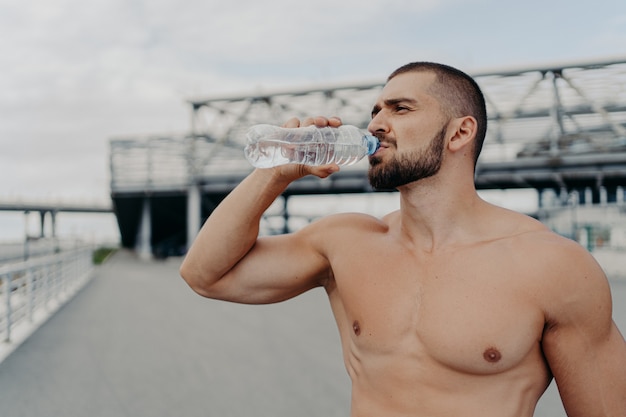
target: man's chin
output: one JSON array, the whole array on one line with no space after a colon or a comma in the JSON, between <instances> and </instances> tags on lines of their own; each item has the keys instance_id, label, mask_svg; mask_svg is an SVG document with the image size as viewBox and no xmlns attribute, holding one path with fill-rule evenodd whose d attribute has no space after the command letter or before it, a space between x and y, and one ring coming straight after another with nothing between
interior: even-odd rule
<instances>
[{"instance_id":1,"label":"man's chin","mask_svg":"<svg viewBox=\"0 0 626 417\"><path fill-rule=\"evenodd\" d=\"M379 191L392 191L396 189L396 186L389 181L384 178L381 178L381 172L375 172L376 166L371 165L368 174L368 178L370 185L374 190Z\"/></svg>"},{"instance_id":2,"label":"man's chin","mask_svg":"<svg viewBox=\"0 0 626 417\"><path fill-rule=\"evenodd\" d=\"M370 156L369 159L369 164L370 168L374 167L382 163L382 158L381 158L377 156Z\"/></svg>"}]
</instances>

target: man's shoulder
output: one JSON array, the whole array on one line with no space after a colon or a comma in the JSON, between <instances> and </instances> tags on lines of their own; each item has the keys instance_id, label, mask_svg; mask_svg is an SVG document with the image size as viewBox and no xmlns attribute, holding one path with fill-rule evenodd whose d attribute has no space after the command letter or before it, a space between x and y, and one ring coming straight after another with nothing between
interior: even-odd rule
<instances>
[{"instance_id":1,"label":"man's shoulder","mask_svg":"<svg viewBox=\"0 0 626 417\"><path fill-rule=\"evenodd\" d=\"M545 227L530 227L527 231L512 238L516 243L510 246L516 250L516 264L518 271L523 271L529 284L537 290L538 297L543 300L543 304L548 316L557 315L557 311L572 313L571 305L577 305L584 311L592 294L604 302L609 295L607 278L601 267L590 252L574 240L556 233ZM571 302L578 299L576 303Z\"/></svg>"},{"instance_id":2,"label":"man's shoulder","mask_svg":"<svg viewBox=\"0 0 626 417\"><path fill-rule=\"evenodd\" d=\"M539 220L529 215L501 207L491 206L491 210L485 212L485 216L492 228L492 232L496 238L508 239L515 244L527 246L529 250L533 248L541 248L541 250L553 250L559 252L573 250L575 251L583 248L571 239L563 236L556 233Z\"/></svg>"},{"instance_id":3,"label":"man's shoulder","mask_svg":"<svg viewBox=\"0 0 626 417\"><path fill-rule=\"evenodd\" d=\"M345 246L348 242L352 245L358 242L365 242L377 236L381 236L388 232L389 226L387 222L382 219L366 214L348 212L327 215L315 220L305 227L296 232L294 238L301 239L310 242L325 252L334 250Z\"/></svg>"},{"instance_id":4,"label":"man's shoulder","mask_svg":"<svg viewBox=\"0 0 626 417\"><path fill-rule=\"evenodd\" d=\"M548 245L562 243L564 238L551 231L548 227L536 219L528 215L500 207L494 206L490 206L490 210L484 212L482 222L477 223L481 228L484 234L483 238L488 241L507 242L514 247L518 246L526 250L532 249L538 245Z\"/></svg>"},{"instance_id":5,"label":"man's shoulder","mask_svg":"<svg viewBox=\"0 0 626 417\"><path fill-rule=\"evenodd\" d=\"M531 253L536 253L541 258L545 258L549 263L559 262L565 260L571 260L571 257L584 258L583 260L588 260L592 258L590 253L577 242L571 238L558 234L537 220L529 217L525 222L519 222L517 232L510 237L515 240L527 251Z\"/></svg>"},{"instance_id":6,"label":"man's shoulder","mask_svg":"<svg viewBox=\"0 0 626 417\"><path fill-rule=\"evenodd\" d=\"M519 253L522 256L543 269L547 268L549 271L571 272L580 271L581 267L596 269L597 265L594 258L586 249L573 239L559 234L553 231L538 221L531 219L524 224L520 224L516 232L511 234L512 247L516 249Z\"/></svg>"},{"instance_id":7,"label":"man's shoulder","mask_svg":"<svg viewBox=\"0 0 626 417\"><path fill-rule=\"evenodd\" d=\"M576 241L568 237L558 234L536 219L514 212L508 220L514 225L503 234L503 238L498 243L513 258L510 258L520 269L530 275L535 276L542 286L548 287L553 286L556 291L563 291L564 287L575 290L590 285L604 285L606 278L601 268L591 253Z\"/></svg>"}]
</instances>

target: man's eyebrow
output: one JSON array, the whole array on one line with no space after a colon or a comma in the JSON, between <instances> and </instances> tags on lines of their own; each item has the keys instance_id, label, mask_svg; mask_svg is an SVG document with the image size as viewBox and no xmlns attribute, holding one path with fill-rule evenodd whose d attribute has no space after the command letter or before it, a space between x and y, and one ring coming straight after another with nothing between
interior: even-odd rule
<instances>
[{"instance_id":1,"label":"man's eyebrow","mask_svg":"<svg viewBox=\"0 0 626 417\"><path fill-rule=\"evenodd\" d=\"M391 106L403 103L414 105L418 104L417 100L416 100L412 98L398 97L400 98L394 98L385 100L384 103L387 106Z\"/></svg>"},{"instance_id":2,"label":"man's eyebrow","mask_svg":"<svg viewBox=\"0 0 626 417\"><path fill-rule=\"evenodd\" d=\"M404 103L409 104L414 106L418 104L418 101L412 98L398 97L400 98L395 98L387 99L383 102L386 107L392 107L401 103ZM372 111L372 115L374 115L381 111L381 106L377 104L375 106L374 104Z\"/></svg>"}]
</instances>

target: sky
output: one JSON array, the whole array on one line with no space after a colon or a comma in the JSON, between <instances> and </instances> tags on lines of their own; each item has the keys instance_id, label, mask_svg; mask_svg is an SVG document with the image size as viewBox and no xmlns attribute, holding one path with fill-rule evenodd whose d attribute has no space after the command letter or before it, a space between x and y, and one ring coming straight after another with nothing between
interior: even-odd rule
<instances>
[{"instance_id":1,"label":"sky","mask_svg":"<svg viewBox=\"0 0 626 417\"><path fill-rule=\"evenodd\" d=\"M197 0L0 0L0 200L95 202L109 202L109 139L148 134L177 134L189 131L191 111L187 99L322 84L382 80L395 68L410 61L423 60L439 61L471 72L566 61L573 62L626 56L626 2L619 0L574 1L434 0L320 0L308 3L289 0L247 0L231 1ZM20 213L0 213L0 240L20 235L34 222ZM57 228L71 234L78 226L68 221ZM107 227L115 221L91 218Z\"/></svg>"}]
</instances>

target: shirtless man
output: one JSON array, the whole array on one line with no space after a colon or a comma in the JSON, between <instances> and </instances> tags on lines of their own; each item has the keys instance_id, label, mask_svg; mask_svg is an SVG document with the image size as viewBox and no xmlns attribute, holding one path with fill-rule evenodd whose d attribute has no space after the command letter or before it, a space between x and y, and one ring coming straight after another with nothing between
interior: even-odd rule
<instances>
[{"instance_id":1,"label":"shirtless man","mask_svg":"<svg viewBox=\"0 0 626 417\"><path fill-rule=\"evenodd\" d=\"M389 78L373 108L369 131L380 139L381 147L370 159L369 179L374 187L399 190L400 210L380 219L361 214L331 215L291 234L258 238L260 216L291 182L308 174L324 178L340 168L334 164L318 167L295 165L255 170L222 203L207 220L181 266L181 275L198 294L209 298L255 304L281 302L316 287L325 287L339 329L345 364L352 381L351 417L394 417L405 416L530 417L553 376L556 380L569 417L626 417L626 343L612 319L611 294L605 275L591 255L575 242L556 235L535 219L488 204L479 197L474 187L474 169L486 129L484 98L471 78L455 69L437 64L414 63L396 70ZM341 125L340 119L320 117L286 122L287 127Z\"/></svg>"}]
</instances>

